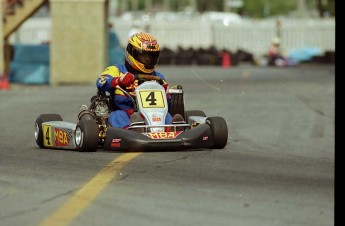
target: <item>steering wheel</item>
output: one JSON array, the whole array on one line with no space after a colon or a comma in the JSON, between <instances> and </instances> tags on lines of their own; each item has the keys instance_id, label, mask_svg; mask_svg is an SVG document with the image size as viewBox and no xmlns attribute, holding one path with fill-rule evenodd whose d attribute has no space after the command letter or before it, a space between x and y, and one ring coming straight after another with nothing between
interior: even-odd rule
<instances>
[{"instance_id":1,"label":"steering wheel","mask_svg":"<svg viewBox=\"0 0 345 226\"><path fill-rule=\"evenodd\" d=\"M163 79L158 76L151 75L141 74L137 74L136 76L135 74L135 79L139 81L141 80L148 81L156 81L160 84L162 85L164 84Z\"/></svg>"}]
</instances>

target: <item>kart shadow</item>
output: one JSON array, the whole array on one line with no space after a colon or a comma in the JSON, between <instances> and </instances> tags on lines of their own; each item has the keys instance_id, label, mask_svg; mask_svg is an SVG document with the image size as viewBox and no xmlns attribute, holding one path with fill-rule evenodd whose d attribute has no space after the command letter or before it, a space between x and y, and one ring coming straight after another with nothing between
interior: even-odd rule
<instances>
[{"instance_id":1,"label":"kart shadow","mask_svg":"<svg viewBox=\"0 0 345 226\"><path fill-rule=\"evenodd\" d=\"M186 153L193 152L210 151L214 149L201 148L197 148L199 149L178 149L154 150L149 150L139 151L141 150L135 151L137 150L129 151L124 151L112 150L98 149L97 152L114 153L160 153L158 152L165 153L182 152Z\"/></svg>"}]
</instances>

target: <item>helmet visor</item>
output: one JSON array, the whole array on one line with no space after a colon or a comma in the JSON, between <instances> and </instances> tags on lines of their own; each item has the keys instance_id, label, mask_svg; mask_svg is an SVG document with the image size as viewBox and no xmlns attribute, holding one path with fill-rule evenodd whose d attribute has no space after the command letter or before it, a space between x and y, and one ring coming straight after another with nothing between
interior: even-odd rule
<instances>
[{"instance_id":1,"label":"helmet visor","mask_svg":"<svg viewBox=\"0 0 345 226\"><path fill-rule=\"evenodd\" d=\"M133 47L132 52L132 54L131 54L134 58L135 59L141 63L144 64L146 69L151 69L155 67L157 65L159 57L159 51L146 51Z\"/></svg>"}]
</instances>

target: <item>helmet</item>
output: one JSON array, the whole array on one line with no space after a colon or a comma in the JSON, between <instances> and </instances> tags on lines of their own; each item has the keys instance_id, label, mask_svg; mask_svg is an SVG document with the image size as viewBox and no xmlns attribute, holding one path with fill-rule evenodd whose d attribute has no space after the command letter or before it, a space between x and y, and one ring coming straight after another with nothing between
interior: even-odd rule
<instances>
[{"instance_id":1,"label":"helmet","mask_svg":"<svg viewBox=\"0 0 345 226\"><path fill-rule=\"evenodd\" d=\"M153 72L156 67L158 62L160 49L156 39L151 35L147 33L143 32L138 32L133 35L129 38L128 43L126 49L126 61L136 70L140 72L149 74Z\"/></svg>"}]
</instances>

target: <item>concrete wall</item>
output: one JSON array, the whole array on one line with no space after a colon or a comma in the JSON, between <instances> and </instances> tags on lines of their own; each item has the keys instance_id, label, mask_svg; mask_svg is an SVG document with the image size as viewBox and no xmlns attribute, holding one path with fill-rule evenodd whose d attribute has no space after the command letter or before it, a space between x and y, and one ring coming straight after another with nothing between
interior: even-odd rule
<instances>
[{"instance_id":1,"label":"concrete wall","mask_svg":"<svg viewBox=\"0 0 345 226\"><path fill-rule=\"evenodd\" d=\"M107 8L108 0L50 0L50 6L52 23L51 36L50 63L50 82L52 85L75 84L94 84L97 78L107 65L107 37L108 21Z\"/></svg>"},{"instance_id":2,"label":"concrete wall","mask_svg":"<svg viewBox=\"0 0 345 226\"><path fill-rule=\"evenodd\" d=\"M3 74L4 70L4 41L3 36L4 38L4 34L3 29L4 31L3 24L3 20L1 19L0 22L0 34L2 38L0 40L0 77ZM1 1L1 3L0 18L2 18L3 18L3 9L2 11L3 7L3 1Z\"/></svg>"}]
</instances>

